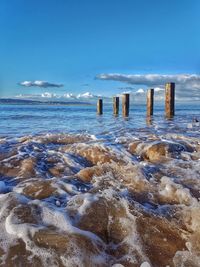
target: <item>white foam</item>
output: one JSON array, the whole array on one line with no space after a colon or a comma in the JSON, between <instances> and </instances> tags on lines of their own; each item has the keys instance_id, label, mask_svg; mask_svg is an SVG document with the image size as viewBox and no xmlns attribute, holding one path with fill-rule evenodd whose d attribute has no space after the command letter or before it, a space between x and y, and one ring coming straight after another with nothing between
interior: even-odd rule
<instances>
[{"instance_id":1,"label":"white foam","mask_svg":"<svg viewBox=\"0 0 200 267\"><path fill-rule=\"evenodd\" d=\"M146 261L144 262L139 266L142 267L151 267L151 265L147 262Z\"/></svg>"},{"instance_id":2,"label":"white foam","mask_svg":"<svg viewBox=\"0 0 200 267\"><path fill-rule=\"evenodd\" d=\"M165 176L161 178L161 187L160 194L168 198L179 201L179 203L191 203L192 201L196 201L191 195L189 189L185 188L183 188L183 186L179 184L177 184L170 178Z\"/></svg>"},{"instance_id":3,"label":"white foam","mask_svg":"<svg viewBox=\"0 0 200 267\"><path fill-rule=\"evenodd\" d=\"M94 244L100 244L101 249L97 254L88 252L92 264L102 266L119 261L113 257L111 263L106 261L108 256L105 243L93 232L85 231L76 227L82 216L85 216L92 203L102 198L115 207L123 209L124 216L117 218L124 235L120 246L130 248L124 255L120 255L120 259L135 264L143 262L139 267L151 267L150 261L144 250L143 242L139 235L136 218L145 212L150 216L158 214L164 218L167 212L171 217L169 223L177 223L177 227L184 225L184 231L186 240L191 233L200 233L200 205L198 197L200 183L199 179L200 167L198 159L193 160L193 156L199 157L189 152L182 152L181 158L173 159L168 163L164 162L162 166L151 164L147 161L137 161L128 151L128 142L136 140L142 141L137 148L137 153L142 153L150 146L156 142L145 131L132 135L127 134L115 139L115 143L105 144L105 139L98 139L94 136L90 136L89 141L85 141L84 137L73 144L66 145L63 139L64 146L56 145L54 146L50 144L60 139L60 143L65 136L49 135L32 138L23 143L23 150L18 143L19 150L17 154L1 162L12 169L15 160L24 159L28 153L34 156L38 165L36 169L37 174L35 178L22 180L15 177L19 185L13 185L13 192L7 193L9 188L4 181L0 181L0 246L6 253L12 245L16 244L20 237L26 244L26 249L32 253L30 259L35 255L40 256L45 266L55 266L55 260L59 252L52 249L37 247L32 238L39 229L49 230L64 236L71 235L80 235L86 237ZM91 156L97 157L91 147L96 147L104 153L115 156L121 161L97 165L102 171L103 175L93 177L90 191L86 193L80 192L69 180L76 176L66 174L61 177L55 177L49 181L56 190L48 199L36 200L31 200L22 197L23 189L33 182L41 181L43 177L47 178L48 168L44 165L49 157L55 159L56 164L70 170L73 173L85 167L77 154L85 149L91 149ZM74 242L69 242L69 247L73 248L74 254L69 256L63 253L60 259L64 266L84 266L83 261L84 257L83 253L84 249ZM38 221L34 224L21 222L15 211L22 204L37 207L40 214ZM199 258L194 253L194 245L189 238L186 244L189 251L177 252L174 259L175 267L186 266L187 257L196 263ZM170 143L178 143L176 139L183 140L194 147L198 154L200 142L198 138L188 137L167 133L162 135L160 140ZM49 142L44 138L49 138L50 145L45 146L31 144L34 140L38 143ZM111 212L108 216L108 229L115 219ZM144 188L145 204L140 202L140 195L137 201L137 194L143 193ZM108 246L114 248L120 244L112 244L112 239ZM145 177L149 167L151 179ZM122 264L116 263L113 267L122 267ZM167 235L163 240L167 243L169 239ZM140 191L135 193L137 184ZM137 256L132 252L133 250L137 252ZM151 202L155 201L155 207ZM161 199L162 205L158 204ZM151 173L151 169L156 171ZM168 219L166 215L166 224ZM133 210L129 209L130 205ZM119 163L123 160L123 164Z\"/></svg>"}]
</instances>

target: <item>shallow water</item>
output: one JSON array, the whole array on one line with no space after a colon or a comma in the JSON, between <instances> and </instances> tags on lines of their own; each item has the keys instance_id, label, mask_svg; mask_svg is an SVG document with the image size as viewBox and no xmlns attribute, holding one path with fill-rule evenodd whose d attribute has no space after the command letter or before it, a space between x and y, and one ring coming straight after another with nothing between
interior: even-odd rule
<instances>
[{"instance_id":1,"label":"shallow water","mask_svg":"<svg viewBox=\"0 0 200 267\"><path fill-rule=\"evenodd\" d=\"M104 104L104 112L103 116L96 116L96 105L76 106L30 105L0 105L0 136L9 136L13 137L26 135L29 134L33 134L54 132L81 133L87 133L97 135L104 135L107 133L112 135L121 131L127 131L136 129L146 127L145 105L132 104L131 107L129 120L125 120L120 116L116 118L112 116L112 106L108 104ZM177 104L176 109L176 116L173 123L163 120L164 116L163 106L159 104L156 104L152 123L153 125L152 129L156 127L161 127L165 128L170 127L174 127L174 122L179 127L185 127L192 118L200 114L200 106L183 105Z\"/></svg>"},{"instance_id":2,"label":"shallow water","mask_svg":"<svg viewBox=\"0 0 200 267\"><path fill-rule=\"evenodd\" d=\"M134 106L128 120L111 117L111 106L105 105L105 114L99 117L95 115L95 106L33 106L1 105L0 110L0 255L0 266L107 266L160 267L168 266L179 267L200 266L200 207L199 203L200 193L200 124L192 121L194 117L200 119L200 108L192 106L177 106L176 115L173 120L165 120L163 116L163 107L158 106L152 121L146 121L144 106Z\"/></svg>"}]
</instances>

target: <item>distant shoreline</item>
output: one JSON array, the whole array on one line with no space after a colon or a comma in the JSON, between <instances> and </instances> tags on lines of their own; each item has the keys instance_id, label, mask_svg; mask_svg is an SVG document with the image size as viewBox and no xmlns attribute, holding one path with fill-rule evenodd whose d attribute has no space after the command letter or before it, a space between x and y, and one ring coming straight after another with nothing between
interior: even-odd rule
<instances>
[{"instance_id":1,"label":"distant shoreline","mask_svg":"<svg viewBox=\"0 0 200 267\"><path fill-rule=\"evenodd\" d=\"M92 103L86 102L81 102L75 101L71 102L57 101L43 101L33 100L15 99L9 99L3 98L1 99L0 100L0 105L8 104L15 105L34 105L32 104L41 105L57 105L55 106L62 105L68 105L66 106L73 105L81 105L88 106L92 105Z\"/></svg>"}]
</instances>

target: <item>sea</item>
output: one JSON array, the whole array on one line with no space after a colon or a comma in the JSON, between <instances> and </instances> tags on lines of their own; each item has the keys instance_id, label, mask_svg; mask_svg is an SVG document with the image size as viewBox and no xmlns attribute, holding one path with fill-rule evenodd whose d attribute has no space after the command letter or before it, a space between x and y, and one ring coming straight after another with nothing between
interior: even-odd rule
<instances>
[{"instance_id":1,"label":"sea","mask_svg":"<svg viewBox=\"0 0 200 267\"><path fill-rule=\"evenodd\" d=\"M118 117L113 116L112 111L112 105L108 103L104 105L103 115L99 117L96 113L96 104L89 104L77 105L75 104L69 105L29 104L0 104L0 135L8 137L17 137L25 135L33 135L49 133L86 133L93 134L97 136L113 137L121 131L126 131L126 133L131 133L140 128L147 128L153 131L162 129L165 131L174 127L178 127L182 128L187 127L187 124L192 122L193 119L200 116L200 104L176 104L176 116L171 120L165 120L164 109L164 105L160 104L155 105L154 110L154 115L151 120L148 121L146 117L146 104L132 104L130 108L130 113L129 118L124 119L121 115L121 109Z\"/></svg>"},{"instance_id":2,"label":"sea","mask_svg":"<svg viewBox=\"0 0 200 267\"><path fill-rule=\"evenodd\" d=\"M105 103L103 107L103 115L97 115L95 103L26 103L16 103L0 102L0 266L20 266L115 267L200 267L200 105L196 103L176 103L175 116L170 119L165 119L164 104L155 103L154 114L151 118L146 118L146 105L131 102L129 118L123 118L120 109L119 116L113 116L112 103Z\"/></svg>"}]
</instances>

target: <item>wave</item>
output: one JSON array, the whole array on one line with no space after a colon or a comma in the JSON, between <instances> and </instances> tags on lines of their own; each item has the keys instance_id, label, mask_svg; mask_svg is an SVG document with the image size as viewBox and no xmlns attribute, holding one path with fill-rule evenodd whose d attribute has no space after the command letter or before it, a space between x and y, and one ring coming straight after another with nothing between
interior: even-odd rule
<instances>
[{"instance_id":1,"label":"wave","mask_svg":"<svg viewBox=\"0 0 200 267\"><path fill-rule=\"evenodd\" d=\"M111 143L88 134L58 134L32 135L11 139L5 137L0 139L0 228L1 232L0 243L1 265L6 266L18 266L22 264L26 266L123 266L157 267L172 266L199 266L200 228L200 207L199 203L200 193L200 168L199 164L200 156L199 137L185 134L165 133L160 134L141 129L141 135L130 135L126 137L122 133Z\"/></svg>"}]
</instances>

